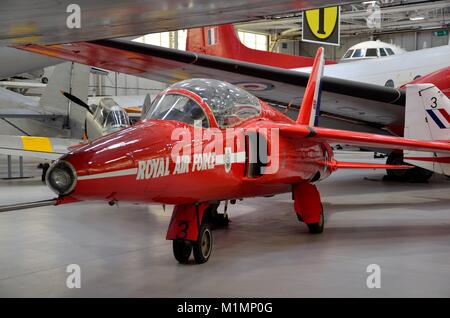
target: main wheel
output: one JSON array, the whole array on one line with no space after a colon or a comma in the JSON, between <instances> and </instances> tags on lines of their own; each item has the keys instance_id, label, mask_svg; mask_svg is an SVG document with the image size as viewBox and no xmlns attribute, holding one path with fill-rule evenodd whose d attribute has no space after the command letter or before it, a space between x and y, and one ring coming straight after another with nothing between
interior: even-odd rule
<instances>
[{"instance_id":1,"label":"main wheel","mask_svg":"<svg viewBox=\"0 0 450 318\"><path fill-rule=\"evenodd\" d=\"M196 263L201 264L207 262L211 254L213 245L213 237L210 225L204 221L199 229L199 234L197 242L192 242L194 259Z\"/></svg>"},{"instance_id":2,"label":"main wheel","mask_svg":"<svg viewBox=\"0 0 450 318\"><path fill-rule=\"evenodd\" d=\"M186 240L182 240L176 239L178 240L173 240L173 253L175 258L178 262L182 264L186 264L188 261L191 254L193 248L191 242Z\"/></svg>"},{"instance_id":3,"label":"main wheel","mask_svg":"<svg viewBox=\"0 0 450 318\"><path fill-rule=\"evenodd\" d=\"M402 182L406 182L423 183L429 180L432 176L434 172L419 167L415 167L407 170L403 169L386 169L387 174L392 180ZM386 163L392 165L405 165L403 158L403 154L396 152L391 152L388 157Z\"/></svg>"},{"instance_id":4,"label":"main wheel","mask_svg":"<svg viewBox=\"0 0 450 318\"><path fill-rule=\"evenodd\" d=\"M419 167L415 167L415 168L407 170L407 174L409 178L409 182L418 183L424 183L428 181L433 175L434 174L432 171L424 169Z\"/></svg>"},{"instance_id":5,"label":"main wheel","mask_svg":"<svg viewBox=\"0 0 450 318\"><path fill-rule=\"evenodd\" d=\"M324 218L323 207L321 206L320 220L317 223L307 224L309 231L312 234L319 234L323 232L324 228Z\"/></svg>"}]
</instances>

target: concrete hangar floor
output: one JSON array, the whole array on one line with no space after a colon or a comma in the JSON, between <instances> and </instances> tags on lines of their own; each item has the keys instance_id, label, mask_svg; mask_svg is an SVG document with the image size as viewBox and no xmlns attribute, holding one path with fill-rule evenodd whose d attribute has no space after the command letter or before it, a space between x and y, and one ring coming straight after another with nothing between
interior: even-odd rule
<instances>
[{"instance_id":1,"label":"concrete hangar floor","mask_svg":"<svg viewBox=\"0 0 450 318\"><path fill-rule=\"evenodd\" d=\"M141 206L122 203L117 207L111 207L106 204L90 203L75 204L58 207L46 207L0 214L0 297L253 297L345 297L450 296L450 213L449 204L450 180L436 175L428 184L404 184L381 181L384 171L340 171L319 185L323 198L327 227L322 235L309 235L305 225L297 222L289 194L268 198L247 199L230 208L232 222L228 229L215 231L215 249L209 262L202 265L179 265L172 256L171 242L164 239L170 215L159 206ZM3 204L44 199L52 195L38 178L17 181L0 181L0 199ZM81 289L68 289L66 283L69 274L66 271L69 264L78 264L81 270ZM380 288L369 289L367 267L371 264L378 264L380 271Z\"/></svg>"}]
</instances>

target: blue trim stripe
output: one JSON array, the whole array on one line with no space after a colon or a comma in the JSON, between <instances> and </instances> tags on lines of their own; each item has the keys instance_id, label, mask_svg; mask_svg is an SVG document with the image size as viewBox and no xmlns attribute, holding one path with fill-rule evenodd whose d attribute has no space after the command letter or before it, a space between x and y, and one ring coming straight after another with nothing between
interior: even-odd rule
<instances>
[{"instance_id":1,"label":"blue trim stripe","mask_svg":"<svg viewBox=\"0 0 450 318\"><path fill-rule=\"evenodd\" d=\"M438 126L439 128L443 129L447 128L446 127L442 122L436 115L433 110L426 110L427 112L430 116L435 122Z\"/></svg>"},{"instance_id":2,"label":"blue trim stripe","mask_svg":"<svg viewBox=\"0 0 450 318\"><path fill-rule=\"evenodd\" d=\"M322 81L320 80L319 88L318 93L317 103L316 107L316 111L314 123L314 126L318 126L319 122L320 112L321 101L322 85Z\"/></svg>"}]
</instances>

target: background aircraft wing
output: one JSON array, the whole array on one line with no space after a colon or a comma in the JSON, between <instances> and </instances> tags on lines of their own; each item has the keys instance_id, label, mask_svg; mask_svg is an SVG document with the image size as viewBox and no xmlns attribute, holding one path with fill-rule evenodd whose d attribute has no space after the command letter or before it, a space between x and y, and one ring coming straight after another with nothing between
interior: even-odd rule
<instances>
[{"instance_id":1,"label":"background aircraft wing","mask_svg":"<svg viewBox=\"0 0 450 318\"><path fill-rule=\"evenodd\" d=\"M21 89L40 88L45 88L46 86L47 85L43 83L31 82L27 82L7 81L0 81L0 87L13 88L17 89L17 88Z\"/></svg>"},{"instance_id":2,"label":"background aircraft wing","mask_svg":"<svg viewBox=\"0 0 450 318\"><path fill-rule=\"evenodd\" d=\"M41 119L55 119L59 117L63 117L65 116L60 114L44 113L40 112L36 110L22 109L23 108L18 109L10 108L0 108L0 118L6 118L4 119L13 118L20 118Z\"/></svg>"},{"instance_id":3,"label":"background aircraft wing","mask_svg":"<svg viewBox=\"0 0 450 318\"><path fill-rule=\"evenodd\" d=\"M30 45L17 47L33 52L47 55L111 70L134 75L162 82L171 83L190 78L212 78L226 81L242 87L259 97L271 103L299 107L310 74L234 60L182 51L122 40L100 40L98 41L46 46L42 45ZM403 91L398 89L329 77L324 77L322 81L322 89L321 112L339 118L366 124L375 127L382 127L396 125L402 126L404 121L404 113L405 95Z\"/></svg>"},{"instance_id":4,"label":"background aircraft wing","mask_svg":"<svg viewBox=\"0 0 450 318\"><path fill-rule=\"evenodd\" d=\"M5 155L9 155L40 158L42 159L55 160L70 151L70 148L80 143L80 140L57 138L22 136L1 135L0 138L0 154Z\"/></svg>"},{"instance_id":5,"label":"background aircraft wing","mask_svg":"<svg viewBox=\"0 0 450 318\"><path fill-rule=\"evenodd\" d=\"M67 0L41 0L37 1L21 0L2 1L2 6L4 10L0 10L0 45L36 43L52 43L71 42L110 38L114 38L183 29L209 25L260 19L264 17L287 13L298 12L302 10L333 5L340 5L361 2L357 0L338 1L334 0L310 0L306 1L290 0L178 0L126 0L79 0L75 1ZM80 23L78 27L75 23L75 16L78 12L80 17Z\"/></svg>"}]
</instances>

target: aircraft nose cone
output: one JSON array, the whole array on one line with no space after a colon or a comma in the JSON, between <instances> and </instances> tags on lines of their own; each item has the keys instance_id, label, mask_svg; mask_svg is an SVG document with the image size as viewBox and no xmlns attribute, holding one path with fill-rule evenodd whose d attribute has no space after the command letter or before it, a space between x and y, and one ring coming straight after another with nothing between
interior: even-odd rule
<instances>
[{"instance_id":1,"label":"aircraft nose cone","mask_svg":"<svg viewBox=\"0 0 450 318\"><path fill-rule=\"evenodd\" d=\"M52 191L61 196L66 195L73 191L76 185L77 181L77 174L75 168L67 161L63 160L59 160L52 165L48 170L46 174L46 184Z\"/></svg>"}]
</instances>

